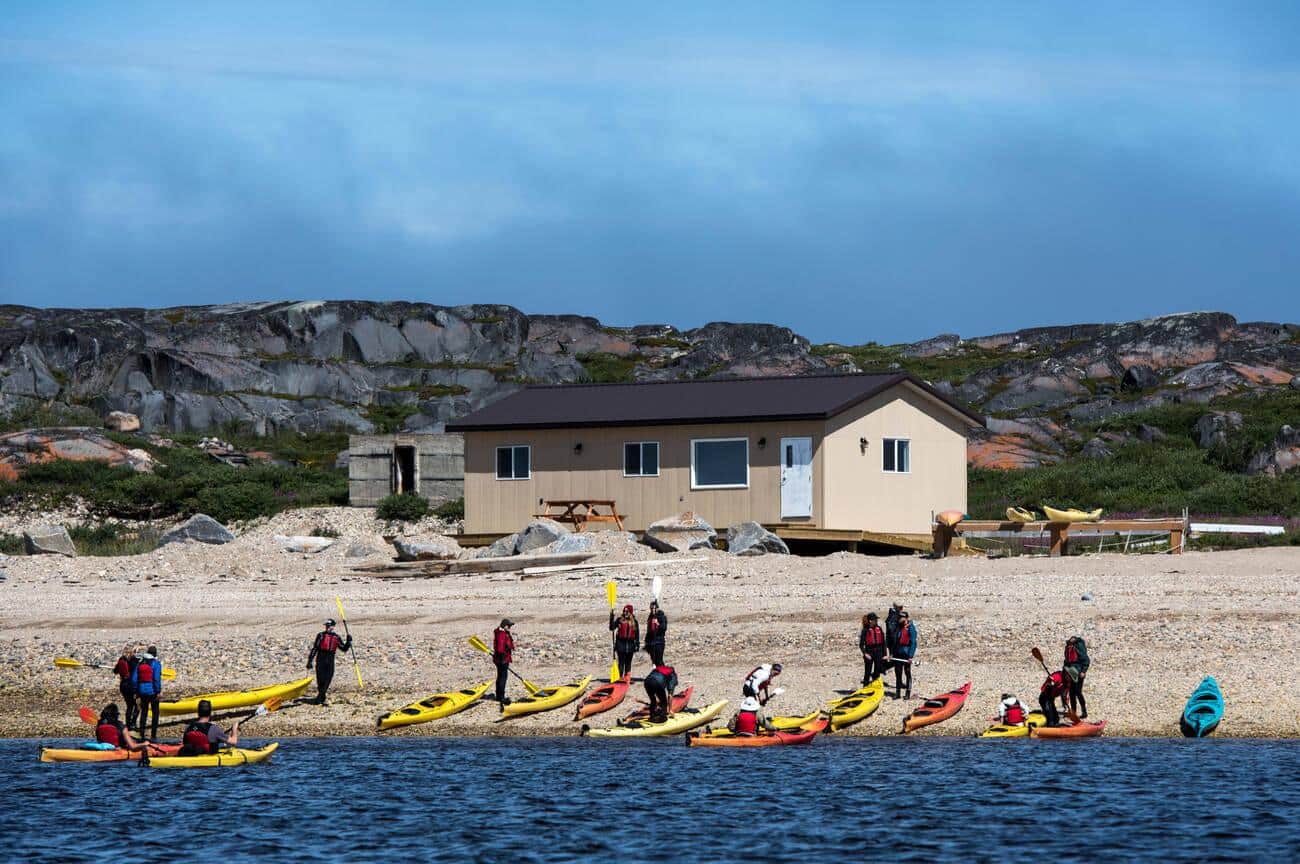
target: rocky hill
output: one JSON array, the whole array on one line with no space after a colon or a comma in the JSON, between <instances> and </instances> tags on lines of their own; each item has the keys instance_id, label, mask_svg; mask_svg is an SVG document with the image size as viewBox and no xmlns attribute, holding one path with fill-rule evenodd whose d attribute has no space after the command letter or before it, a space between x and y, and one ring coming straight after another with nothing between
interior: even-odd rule
<instances>
[{"instance_id":1,"label":"rocky hill","mask_svg":"<svg viewBox=\"0 0 1300 864\"><path fill-rule=\"evenodd\" d=\"M491 305L447 307L405 302L313 301L159 309L60 310L0 305L0 416L49 405L79 406L101 415L118 409L140 416L144 431L192 432L240 426L262 435L291 429L305 432L433 429L531 382L642 380L906 368L991 417L988 432L971 444L971 464L988 467L1030 467L1057 461L1068 452L1111 447L1118 441L1094 436L1101 420L1175 404L1204 404L1233 395L1281 393L1300 386L1300 325L1268 322L1240 323L1227 313L1190 313L1126 323L1046 327L981 337L940 336L909 345L816 345L786 328L772 325L715 323L685 332L666 325L609 327L590 317L526 315L511 307Z\"/></svg>"}]
</instances>

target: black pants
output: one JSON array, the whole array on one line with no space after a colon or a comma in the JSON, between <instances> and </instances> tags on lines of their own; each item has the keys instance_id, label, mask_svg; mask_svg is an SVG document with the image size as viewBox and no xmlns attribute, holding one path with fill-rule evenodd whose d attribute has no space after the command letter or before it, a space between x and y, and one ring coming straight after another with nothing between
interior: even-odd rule
<instances>
[{"instance_id":1,"label":"black pants","mask_svg":"<svg viewBox=\"0 0 1300 864\"><path fill-rule=\"evenodd\" d=\"M495 663L497 672L495 686L495 693L498 703L505 705L505 696L508 680L509 663Z\"/></svg>"},{"instance_id":2,"label":"black pants","mask_svg":"<svg viewBox=\"0 0 1300 864\"><path fill-rule=\"evenodd\" d=\"M1082 690L1084 681L1082 677L1076 682L1071 682L1068 698L1070 708L1074 711L1079 714L1080 718L1086 718L1087 714L1086 702L1084 698Z\"/></svg>"},{"instance_id":3,"label":"black pants","mask_svg":"<svg viewBox=\"0 0 1300 864\"><path fill-rule=\"evenodd\" d=\"M335 666L335 652L318 652L315 660L317 688L317 704L325 704L327 692L334 676Z\"/></svg>"},{"instance_id":4,"label":"black pants","mask_svg":"<svg viewBox=\"0 0 1300 864\"><path fill-rule=\"evenodd\" d=\"M125 724L127 728L135 728L138 712L138 706L135 694L129 684L120 685L119 691L124 701L125 719Z\"/></svg>"},{"instance_id":5,"label":"black pants","mask_svg":"<svg viewBox=\"0 0 1300 864\"><path fill-rule=\"evenodd\" d=\"M910 661L896 660L893 661L896 683L895 687L897 695L902 696L910 697L912 685L912 666ZM906 682L904 691L904 681Z\"/></svg>"},{"instance_id":6,"label":"black pants","mask_svg":"<svg viewBox=\"0 0 1300 864\"><path fill-rule=\"evenodd\" d=\"M148 736L150 740L156 740L158 733L160 696L156 695L148 696L142 695L138 696L139 713L138 719L140 737L145 738L145 731L152 709L152 733Z\"/></svg>"},{"instance_id":7,"label":"black pants","mask_svg":"<svg viewBox=\"0 0 1300 864\"><path fill-rule=\"evenodd\" d=\"M652 721L661 721L666 718L670 710L671 695L665 687L657 680L658 676L653 676L645 681L645 687L649 701L649 713Z\"/></svg>"},{"instance_id":8,"label":"black pants","mask_svg":"<svg viewBox=\"0 0 1300 864\"><path fill-rule=\"evenodd\" d=\"M615 651L618 667L619 677L629 674L631 670L636 651L635 647L619 645L616 645Z\"/></svg>"},{"instance_id":9,"label":"black pants","mask_svg":"<svg viewBox=\"0 0 1300 864\"><path fill-rule=\"evenodd\" d=\"M665 642L647 642L645 648L650 657L652 662L655 666L659 666L663 665L663 657L665 646Z\"/></svg>"},{"instance_id":10,"label":"black pants","mask_svg":"<svg viewBox=\"0 0 1300 864\"><path fill-rule=\"evenodd\" d=\"M863 655L864 665L863 687L881 676L886 670L886 665L884 661L884 649L870 649Z\"/></svg>"},{"instance_id":11,"label":"black pants","mask_svg":"<svg viewBox=\"0 0 1300 864\"><path fill-rule=\"evenodd\" d=\"M1056 699L1045 692L1041 692L1039 699L1040 708L1045 717L1047 726L1060 726L1060 715L1056 706Z\"/></svg>"}]
</instances>

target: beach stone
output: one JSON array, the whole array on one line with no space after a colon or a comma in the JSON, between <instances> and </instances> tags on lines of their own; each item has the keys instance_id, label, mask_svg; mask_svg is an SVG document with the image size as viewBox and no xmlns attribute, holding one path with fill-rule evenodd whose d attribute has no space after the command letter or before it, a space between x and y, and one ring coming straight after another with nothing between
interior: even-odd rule
<instances>
[{"instance_id":1,"label":"beach stone","mask_svg":"<svg viewBox=\"0 0 1300 864\"><path fill-rule=\"evenodd\" d=\"M1104 459L1113 456L1113 452L1101 438L1094 437L1087 442L1080 451L1080 455L1085 458L1092 459Z\"/></svg>"},{"instance_id":2,"label":"beach stone","mask_svg":"<svg viewBox=\"0 0 1300 864\"><path fill-rule=\"evenodd\" d=\"M518 536L515 548L516 554L526 554L542 547L552 544L570 532L565 526L551 519L542 518L532 521Z\"/></svg>"},{"instance_id":3,"label":"beach stone","mask_svg":"<svg viewBox=\"0 0 1300 864\"><path fill-rule=\"evenodd\" d=\"M1154 388L1160 385L1160 377L1151 366L1143 364L1136 364L1126 369L1121 380L1121 389L1127 391L1140 391Z\"/></svg>"},{"instance_id":4,"label":"beach stone","mask_svg":"<svg viewBox=\"0 0 1300 864\"><path fill-rule=\"evenodd\" d=\"M593 551L595 546L595 538L589 533L569 533L539 551L545 554L579 554Z\"/></svg>"},{"instance_id":5,"label":"beach stone","mask_svg":"<svg viewBox=\"0 0 1300 864\"><path fill-rule=\"evenodd\" d=\"M474 558L496 558L509 557L515 554L516 547L519 537L518 533L512 533L498 539L488 546L481 548L474 554Z\"/></svg>"},{"instance_id":6,"label":"beach stone","mask_svg":"<svg viewBox=\"0 0 1300 864\"><path fill-rule=\"evenodd\" d=\"M1094 599L1092 593L1086 593L1081 596L1081 600L1085 602L1092 602Z\"/></svg>"},{"instance_id":7,"label":"beach stone","mask_svg":"<svg viewBox=\"0 0 1300 864\"><path fill-rule=\"evenodd\" d=\"M755 556L769 554L789 554L789 548L784 541L758 523L750 521L728 527L727 535L728 550L733 554L743 556Z\"/></svg>"},{"instance_id":8,"label":"beach stone","mask_svg":"<svg viewBox=\"0 0 1300 864\"><path fill-rule=\"evenodd\" d=\"M184 523L164 533L159 539L158 548L171 543L194 541L214 545L226 544L234 540L234 536L225 526L206 514L196 514Z\"/></svg>"},{"instance_id":9,"label":"beach stone","mask_svg":"<svg viewBox=\"0 0 1300 864\"><path fill-rule=\"evenodd\" d=\"M354 543L349 546L345 552L345 557L351 559L363 558L378 554L379 550L367 544L361 543Z\"/></svg>"},{"instance_id":10,"label":"beach stone","mask_svg":"<svg viewBox=\"0 0 1300 864\"><path fill-rule=\"evenodd\" d=\"M1213 412L1201 416L1196 423L1196 430L1199 446L1203 449L1211 449L1217 446L1226 446L1229 432L1242 428L1243 418L1239 412Z\"/></svg>"},{"instance_id":11,"label":"beach stone","mask_svg":"<svg viewBox=\"0 0 1300 864\"><path fill-rule=\"evenodd\" d=\"M701 517L690 510L682 513L653 522L646 530L642 542L659 552L670 552L687 551L703 548L713 548L717 534L711 525Z\"/></svg>"},{"instance_id":12,"label":"beach stone","mask_svg":"<svg viewBox=\"0 0 1300 864\"><path fill-rule=\"evenodd\" d=\"M307 536L294 536L274 535L273 539L284 551L313 554L321 552L331 547L335 542L334 538Z\"/></svg>"},{"instance_id":13,"label":"beach stone","mask_svg":"<svg viewBox=\"0 0 1300 864\"><path fill-rule=\"evenodd\" d=\"M1148 443L1152 443L1166 440L1167 436L1165 432L1157 426L1146 424L1139 424L1137 431L1137 436L1139 440Z\"/></svg>"},{"instance_id":14,"label":"beach stone","mask_svg":"<svg viewBox=\"0 0 1300 864\"><path fill-rule=\"evenodd\" d=\"M59 554L73 558L77 557L77 551L66 528L62 525L39 525L24 531L23 536L25 548L28 555L49 554Z\"/></svg>"},{"instance_id":15,"label":"beach stone","mask_svg":"<svg viewBox=\"0 0 1300 864\"><path fill-rule=\"evenodd\" d=\"M106 417L104 423L105 427L111 430L126 433L139 431L141 427L140 418L134 414L123 411L111 411Z\"/></svg>"},{"instance_id":16,"label":"beach stone","mask_svg":"<svg viewBox=\"0 0 1300 864\"><path fill-rule=\"evenodd\" d=\"M452 538L439 536L428 540L418 542L399 539L394 540L393 545L397 552L397 560L405 562L427 560L453 560L459 557L462 551L458 543Z\"/></svg>"}]
</instances>

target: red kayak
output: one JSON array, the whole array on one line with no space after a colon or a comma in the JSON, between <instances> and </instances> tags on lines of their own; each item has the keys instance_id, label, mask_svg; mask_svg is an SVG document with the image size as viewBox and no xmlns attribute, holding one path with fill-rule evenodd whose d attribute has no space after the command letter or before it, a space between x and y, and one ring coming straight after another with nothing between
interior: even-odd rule
<instances>
[{"instance_id":1,"label":"red kayak","mask_svg":"<svg viewBox=\"0 0 1300 864\"><path fill-rule=\"evenodd\" d=\"M685 709L688 705L693 692L693 685L679 694L672 696L670 713L676 713ZM619 721L619 725L625 725L629 723L649 718L649 706L644 706L634 711Z\"/></svg>"},{"instance_id":2,"label":"red kayak","mask_svg":"<svg viewBox=\"0 0 1300 864\"><path fill-rule=\"evenodd\" d=\"M824 715L795 731L765 733L747 736L739 736L724 728L700 733L688 733L688 746L735 747L755 747L810 744L815 737L829 726L829 721Z\"/></svg>"},{"instance_id":3,"label":"red kayak","mask_svg":"<svg viewBox=\"0 0 1300 864\"><path fill-rule=\"evenodd\" d=\"M968 696L972 684L968 682L961 687L927 700L904 720L903 729L904 734L925 726L941 722L953 716L960 711Z\"/></svg>"},{"instance_id":4,"label":"red kayak","mask_svg":"<svg viewBox=\"0 0 1300 864\"><path fill-rule=\"evenodd\" d=\"M1098 722L1083 722L1052 727L1044 726L1032 728L1030 732L1031 737L1038 738L1078 738L1097 737L1102 735L1107 721Z\"/></svg>"},{"instance_id":5,"label":"red kayak","mask_svg":"<svg viewBox=\"0 0 1300 864\"><path fill-rule=\"evenodd\" d=\"M630 685L630 673L615 681L595 687L586 694L578 706L574 720L580 720L607 711L617 706L624 700Z\"/></svg>"}]
</instances>

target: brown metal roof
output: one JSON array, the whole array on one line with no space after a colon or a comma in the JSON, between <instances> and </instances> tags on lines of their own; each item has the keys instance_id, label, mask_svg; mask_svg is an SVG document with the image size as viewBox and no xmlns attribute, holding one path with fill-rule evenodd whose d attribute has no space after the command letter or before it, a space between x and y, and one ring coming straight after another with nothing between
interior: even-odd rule
<instances>
[{"instance_id":1,"label":"brown metal roof","mask_svg":"<svg viewBox=\"0 0 1300 864\"><path fill-rule=\"evenodd\" d=\"M458 420L446 423L447 431L483 431L488 430L669 425L758 421L827 419L895 385L909 383L930 394L977 426L985 425L983 418L934 390L915 376L902 372L882 374L848 374L612 384L530 386Z\"/></svg>"}]
</instances>

